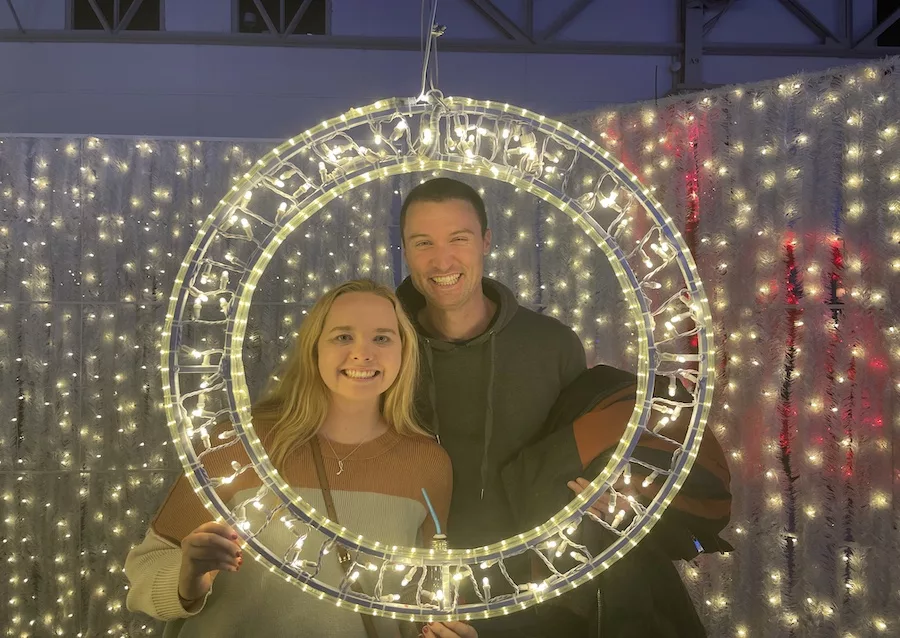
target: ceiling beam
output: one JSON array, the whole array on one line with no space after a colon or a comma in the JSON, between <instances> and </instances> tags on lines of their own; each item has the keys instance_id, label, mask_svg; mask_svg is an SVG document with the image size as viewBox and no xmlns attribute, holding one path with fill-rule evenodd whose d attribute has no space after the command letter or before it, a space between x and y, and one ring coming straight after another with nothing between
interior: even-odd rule
<instances>
[{"instance_id":1,"label":"ceiling beam","mask_svg":"<svg viewBox=\"0 0 900 638\"><path fill-rule=\"evenodd\" d=\"M562 12L540 36L540 41L547 41L551 40L561 31L567 26L593 2L593 0L575 0L567 9Z\"/></svg>"},{"instance_id":2,"label":"ceiling beam","mask_svg":"<svg viewBox=\"0 0 900 638\"><path fill-rule=\"evenodd\" d=\"M886 19L878 24L858 41L853 45L853 49L864 47L868 47L877 46L877 40L885 31L896 23L900 18L900 7L891 13Z\"/></svg>"},{"instance_id":3,"label":"ceiling beam","mask_svg":"<svg viewBox=\"0 0 900 638\"><path fill-rule=\"evenodd\" d=\"M726 4L718 10L718 11L715 15L704 22L703 29L703 33L704 37L710 34L716 25L734 4L735 0L728 0Z\"/></svg>"},{"instance_id":4,"label":"ceiling beam","mask_svg":"<svg viewBox=\"0 0 900 638\"><path fill-rule=\"evenodd\" d=\"M833 42L836 43L841 43L845 40L836 36L810 11L796 0L779 0L782 5L797 18L811 31L825 43Z\"/></svg>"},{"instance_id":5,"label":"ceiling beam","mask_svg":"<svg viewBox=\"0 0 900 638\"><path fill-rule=\"evenodd\" d=\"M684 45L682 57L681 81L680 85L689 88L698 87L703 84L704 28L704 3L700 0L681 0L682 37Z\"/></svg>"},{"instance_id":6,"label":"ceiling beam","mask_svg":"<svg viewBox=\"0 0 900 638\"><path fill-rule=\"evenodd\" d=\"M839 20L843 37L843 41L848 44L853 42L853 0L841 0Z\"/></svg>"},{"instance_id":7,"label":"ceiling beam","mask_svg":"<svg viewBox=\"0 0 900 638\"><path fill-rule=\"evenodd\" d=\"M96 0L88 0L89 4L95 15L101 24L105 32L109 33L113 33L113 29L100 8L97 4Z\"/></svg>"},{"instance_id":8,"label":"ceiling beam","mask_svg":"<svg viewBox=\"0 0 900 638\"><path fill-rule=\"evenodd\" d=\"M15 8L13 5L12 0L6 0L10 11L16 24L17 28L19 32L24 34L25 31Z\"/></svg>"},{"instance_id":9,"label":"ceiling beam","mask_svg":"<svg viewBox=\"0 0 900 638\"><path fill-rule=\"evenodd\" d=\"M475 8L485 17L503 34L509 38L514 40L526 42L533 42L533 39L527 34L507 16L489 0L468 0L469 4ZM442 40L440 48L444 49L444 43Z\"/></svg>"},{"instance_id":10,"label":"ceiling beam","mask_svg":"<svg viewBox=\"0 0 900 638\"><path fill-rule=\"evenodd\" d=\"M133 1L126 13L114 27L114 32L118 33L121 31L126 30L131 21L143 2L143 0L133 0Z\"/></svg>"},{"instance_id":11,"label":"ceiling beam","mask_svg":"<svg viewBox=\"0 0 900 638\"><path fill-rule=\"evenodd\" d=\"M268 47L373 50L388 50L420 52L421 43L419 37L382 37L297 34L283 37L267 33L257 34L165 31L122 31L117 34L95 31L60 29L19 31L15 29L0 30L0 42L104 43L125 44L171 44L192 46L255 46ZM652 56L664 57L682 54L685 45L677 42L633 42L573 41L559 40L533 43L494 39L441 39L441 52L525 53ZM722 55L786 57L825 57L855 59L877 59L900 54L900 47L850 47L842 45L759 43L706 43L702 46L704 55Z\"/></svg>"},{"instance_id":12,"label":"ceiling beam","mask_svg":"<svg viewBox=\"0 0 900 638\"><path fill-rule=\"evenodd\" d=\"M533 40L535 38L534 21L534 0L525 0L524 10L525 14L525 22L524 29L527 35Z\"/></svg>"},{"instance_id":13,"label":"ceiling beam","mask_svg":"<svg viewBox=\"0 0 900 638\"><path fill-rule=\"evenodd\" d=\"M283 34L286 36L293 33L302 18L311 4L312 0L304 0L286 28Z\"/></svg>"},{"instance_id":14,"label":"ceiling beam","mask_svg":"<svg viewBox=\"0 0 900 638\"><path fill-rule=\"evenodd\" d=\"M839 59L865 59L880 60L887 56L900 55L900 47L864 47L854 48L843 45L772 43L753 43L706 43L703 50L706 55L777 57L829 57Z\"/></svg>"},{"instance_id":15,"label":"ceiling beam","mask_svg":"<svg viewBox=\"0 0 900 638\"><path fill-rule=\"evenodd\" d=\"M268 29L273 36L276 36L280 34L279 30L275 25L264 6L262 5L261 0L253 0L254 4L265 23Z\"/></svg>"},{"instance_id":16,"label":"ceiling beam","mask_svg":"<svg viewBox=\"0 0 900 638\"><path fill-rule=\"evenodd\" d=\"M109 34L102 31L74 30L32 30L23 34L13 29L0 30L0 42L17 42L92 43L208 45L371 50L421 51L420 37L292 34L287 37L273 36L269 33L261 34L171 31L124 31L117 34ZM668 56L677 54L684 48L679 43L568 41L560 40L549 42L523 42L506 39L448 39L444 36L440 40L441 52L584 54L649 55Z\"/></svg>"}]
</instances>

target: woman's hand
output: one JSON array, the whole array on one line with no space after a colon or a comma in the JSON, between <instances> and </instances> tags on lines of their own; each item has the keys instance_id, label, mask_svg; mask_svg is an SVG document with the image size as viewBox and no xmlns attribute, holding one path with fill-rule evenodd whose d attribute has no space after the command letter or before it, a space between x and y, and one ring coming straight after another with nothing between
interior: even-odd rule
<instances>
[{"instance_id":1,"label":"woman's hand","mask_svg":"<svg viewBox=\"0 0 900 638\"><path fill-rule=\"evenodd\" d=\"M450 622L436 622L426 625L423 629L422 635L426 638L431 638L435 637L444 638L478 638L478 633L472 626L467 623L456 621Z\"/></svg>"},{"instance_id":2,"label":"woman's hand","mask_svg":"<svg viewBox=\"0 0 900 638\"><path fill-rule=\"evenodd\" d=\"M182 554L178 592L184 606L204 597L209 591L216 574L221 570L237 572L242 564L242 553L237 541L239 537L228 525L212 522L202 524L183 539L181 544Z\"/></svg>"}]
</instances>

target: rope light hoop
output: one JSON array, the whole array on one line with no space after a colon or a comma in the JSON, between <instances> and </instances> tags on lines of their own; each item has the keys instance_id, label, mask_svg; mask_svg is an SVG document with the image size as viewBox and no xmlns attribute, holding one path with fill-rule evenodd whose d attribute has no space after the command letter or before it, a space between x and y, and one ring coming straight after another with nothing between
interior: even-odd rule
<instances>
[{"instance_id":1,"label":"rope light hoop","mask_svg":"<svg viewBox=\"0 0 900 638\"><path fill-rule=\"evenodd\" d=\"M708 303L695 266L682 237L650 191L612 155L572 128L519 107L465 98L445 98L435 91L419 98L382 100L331 119L274 148L240 179L202 225L175 279L163 335L162 373L168 424L186 474L204 505L220 520L239 530L249 555L303 590L355 611L407 620L476 619L512 613L572 589L608 568L647 535L688 475L698 451L710 405L713 381L712 332ZM445 550L392 546L334 524L303 500L277 473L253 427L242 359L242 345L254 289L282 241L335 198L366 183L401 173L448 171L499 180L529 192L567 214L604 254L619 282L636 329L638 384L636 406L617 448L589 488L539 527L484 547ZM216 491L245 470L257 472L263 485L255 497L229 508ZM506 571L504 560L525 553L533 553L547 566L550 576L538 583L516 583ZM635 464L662 486L647 505L626 498L620 489ZM207 462L209 453L239 441L244 446L253 467L232 467L233 473L212 472ZM338 584L320 577L321 562L337 542L346 547L356 562ZM613 541L595 556L572 537L586 517L607 528ZM634 515L629 524L601 520L587 510L605 493L621 498ZM641 434L664 440L675 452L658 466L632 457ZM673 398L676 381L688 381L691 401L660 398L653 390L658 378L668 378ZM512 593L493 596L481 573L498 568ZM664 425L690 410L690 425L684 437L670 438ZM372 590L359 594L348 585L360 570L376 582ZM299 549L313 529L325 537L311 559ZM263 540L274 527L297 542L276 549ZM459 604L455 595L465 581L472 586L479 600ZM226 433L212 436L213 426L224 418L231 423ZM697 347L685 345L692 336Z\"/></svg>"}]
</instances>

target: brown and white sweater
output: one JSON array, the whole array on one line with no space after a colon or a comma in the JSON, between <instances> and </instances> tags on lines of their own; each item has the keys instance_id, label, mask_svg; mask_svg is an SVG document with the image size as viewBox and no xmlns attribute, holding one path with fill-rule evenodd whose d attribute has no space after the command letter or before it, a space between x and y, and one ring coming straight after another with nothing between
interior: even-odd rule
<instances>
[{"instance_id":1,"label":"brown and white sweater","mask_svg":"<svg viewBox=\"0 0 900 638\"><path fill-rule=\"evenodd\" d=\"M178 598L178 580L181 562L180 540L212 518L193 491L187 478L181 475L156 516L143 542L129 552L124 569L131 585L127 597L127 608L168 622L163 638L270 636L310 636L326 638L366 638L360 615L308 594L268 569L268 564L247 559L239 572L220 572L205 600L186 611ZM449 456L436 442L421 436L403 437L392 430L352 451L356 446L333 444L334 450L320 440L326 469L340 524L349 530L388 545L426 546L435 531L420 489L426 489L443 527L446 523L452 488L452 471ZM326 511L309 446L305 445L280 469L283 479L318 512ZM219 492L223 500L232 507L254 496L261 485L258 475L248 470ZM238 443L205 459L211 475L230 475L232 461L249 462L242 445ZM276 554L281 555L297 537L277 522L266 527L257 537ZM318 579L337 586L343 574L334 551L325 556ZM324 536L311 530L304 545L302 558L315 561ZM401 635L397 623L388 619L375 618L380 638ZM344 459L344 471L339 476L336 456ZM246 510L252 524L253 507Z\"/></svg>"}]
</instances>

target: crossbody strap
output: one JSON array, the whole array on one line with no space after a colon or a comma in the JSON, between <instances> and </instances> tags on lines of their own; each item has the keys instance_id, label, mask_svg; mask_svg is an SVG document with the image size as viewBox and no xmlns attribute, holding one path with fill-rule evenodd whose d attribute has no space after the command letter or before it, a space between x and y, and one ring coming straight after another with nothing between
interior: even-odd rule
<instances>
[{"instance_id":1,"label":"crossbody strap","mask_svg":"<svg viewBox=\"0 0 900 638\"><path fill-rule=\"evenodd\" d=\"M310 440L310 445L319 482L329 519L335 523L339 523L325 469L323 458L317 435ZM350 564L350 555L346 548L339 543L336 544L339 562L346 574ZM378 638L378 634L371 616L367 614L360 614L368 638ZM358 593L362 593L357 582L351 582L351 588Z\"/></svg>"}]
</instances>

